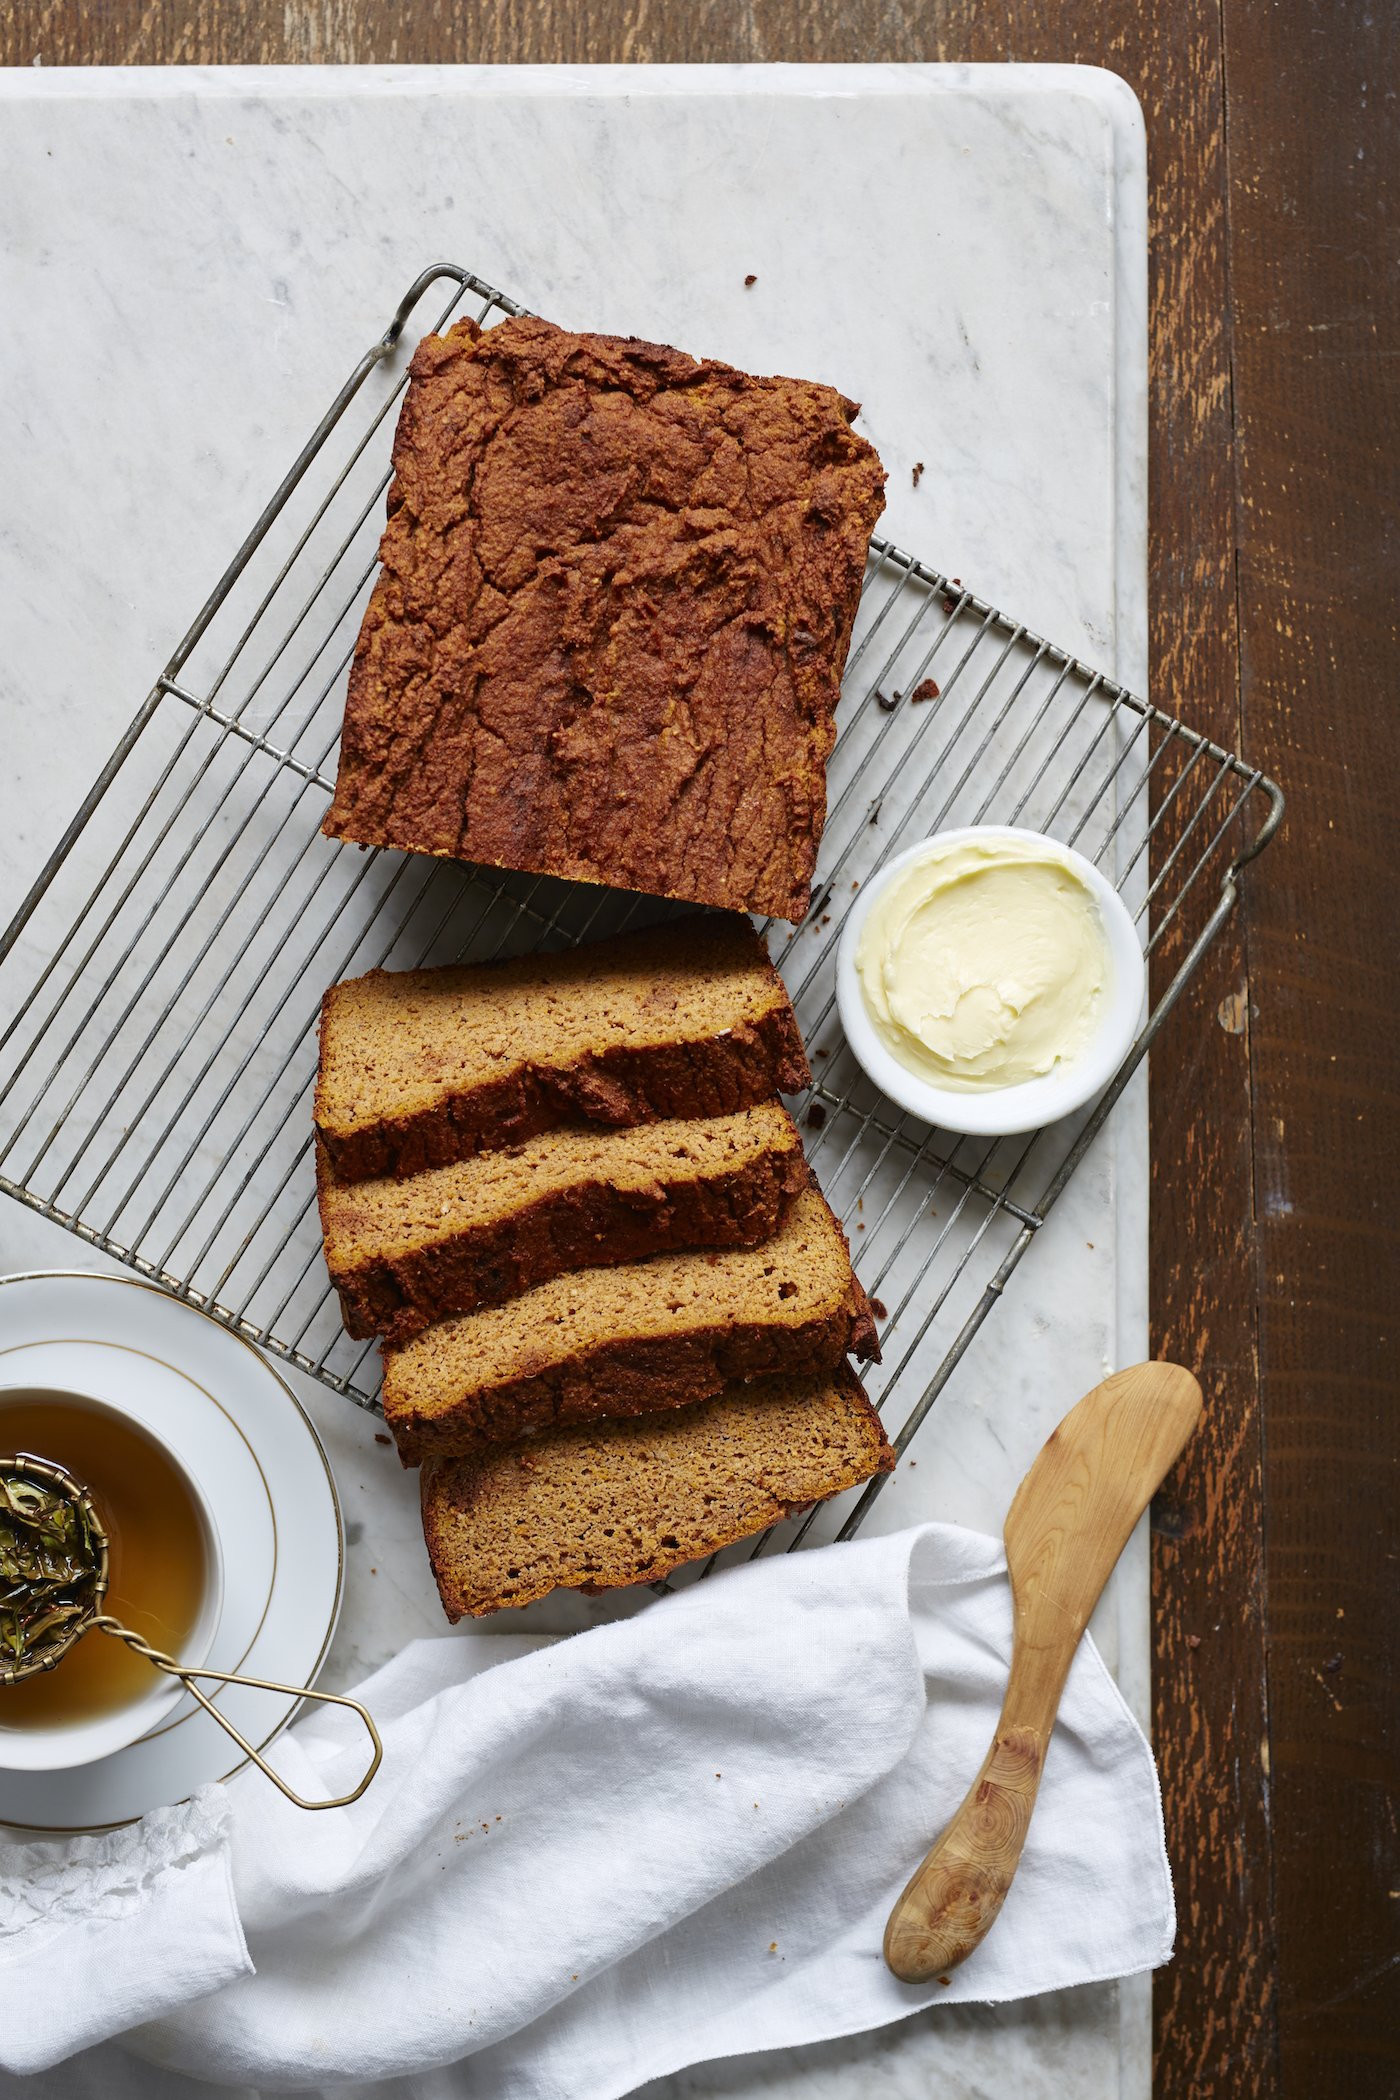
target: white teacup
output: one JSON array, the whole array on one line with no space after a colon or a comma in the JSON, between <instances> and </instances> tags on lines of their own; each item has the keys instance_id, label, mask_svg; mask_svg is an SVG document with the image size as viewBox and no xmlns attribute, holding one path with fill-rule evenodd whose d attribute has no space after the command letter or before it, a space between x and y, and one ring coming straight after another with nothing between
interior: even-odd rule
<instances>
[{"instance_id":1,"label":"white teacup","mask_svg":"<svg viewBox=\"0 0 1400 2100\"><path fill-rule=\"evenodd\" d=\"M149 1688L124 1705L89 1720L76 1720L45 1726L5 1726L4 1717L5 1687L0 1686L0 1769L33 1771L65 1769L91 1763L133 1744L157 1727L185 1694L180 1681L148 1663ZM223 1600L223 1559L216 1523L200 1484L181 1454L138 1413L91 1394L25 1381L22 1385L0 1384L0 1456L10 1451L2 1406L8 1395L52 1400L125 1419L161 1446L168 1462L181 1476L200 1527L203 1549L203 1582L198 1611L175 1660L194 1668L206 1661L219 1624ZM112 1638L99 1630L90 1630L80 1638L91 1641Z\"/></svg>"}]
</instances>

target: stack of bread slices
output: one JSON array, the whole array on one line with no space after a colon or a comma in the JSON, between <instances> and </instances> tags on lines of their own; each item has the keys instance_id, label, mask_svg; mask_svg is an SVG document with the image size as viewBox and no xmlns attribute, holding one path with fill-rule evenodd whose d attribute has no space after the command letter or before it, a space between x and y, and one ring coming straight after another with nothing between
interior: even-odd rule
<instances>
[{"instance_id":1,"label":"stack of bread slices","mask_svg":"<svg viewBox=\"0 0 1400 2100\"><path fill-rule=\"evenodd\" d=\"M316 1106L318 1186L326 1260L350 1335L384 1337L383 1410L405 1464L421 1464L425 1538L445 1609L452 1620L530 1601L561 1585L594 1589L655 1579L891 1466L893 1453L847 1359L878 1354L871 1306L852 1272L846 1240L807 1168L798 1131L777 1096L808 1084L807 1061L786 991L746 918L695 917L566 951L498 963L368 975L333 986L324 999Z\"/></svg>"}]
</instances>

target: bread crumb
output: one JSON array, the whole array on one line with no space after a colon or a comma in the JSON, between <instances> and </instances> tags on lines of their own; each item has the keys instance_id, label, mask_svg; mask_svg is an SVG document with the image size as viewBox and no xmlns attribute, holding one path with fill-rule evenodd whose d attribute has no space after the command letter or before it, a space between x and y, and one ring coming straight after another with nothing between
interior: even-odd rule
<instances>
[{"instance_id":1,"label":"bread crumb","mask_svg":"<svg viewBox=\"0 0 1400 2100\"><path fill-rule=\"evenodd\" d=\"M383 1446L390 1446L392 1442L392 1438L387 1434L380 1432L375 1432L375 1439L376 1443Z\"/></svg>"},{"instance_id":2,"label":"bread crumb","mask_svg":"<svg viewBox=\"0 0 1400 2100\"><path fill-rule=\"evenodd\" d=\"M744 284L745 288L751 288L757 281L757 277L755 273L748 273L744 279Z\"/></svg>"}]
</instances>

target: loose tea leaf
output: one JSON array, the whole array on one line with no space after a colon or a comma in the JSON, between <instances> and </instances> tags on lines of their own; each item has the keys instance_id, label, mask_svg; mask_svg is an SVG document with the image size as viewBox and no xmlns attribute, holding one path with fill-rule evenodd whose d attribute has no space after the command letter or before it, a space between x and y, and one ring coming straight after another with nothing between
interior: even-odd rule
<instances>
[{"instance_id":1,"label":"loose tea leaf","mask_svg":"<svg viewBox=\"0 0 1400 2100\"><path fill-rule=\"evenodd\" d=\"M13 1472L0 1474L0 1663L16 1668L63 1647L77 1622L87 1618L94 1608L102 1555L86 1507L57 1488Z\"/></svg>"}]
</instances>

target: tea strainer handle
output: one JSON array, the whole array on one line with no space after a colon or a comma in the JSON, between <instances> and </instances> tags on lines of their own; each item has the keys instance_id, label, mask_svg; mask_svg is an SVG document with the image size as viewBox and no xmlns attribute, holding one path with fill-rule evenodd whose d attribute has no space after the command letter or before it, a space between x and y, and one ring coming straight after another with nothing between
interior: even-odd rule
<instances>
[{"instance_id":1,"label":"tea strainer handle","mask_svg":"<svg viewBox=\"0 0 1400 2100\"><path fill-rule=\"evenodd\" d=\"M180 1665L113 1617L97 1613L89 1624L120 1640L158 1668L180 1680L196 1700L290 1802L300 1808L312 1811L348 1806L363 1795L378 1770L384 1751L376 1725L367 1709L352 1697L209 1668L195 1669ZM373 1746L373 1759L353 1792L332 1799L309 1800L296 1794L235 1725L200 1689L195 1679L207 1679L226 1684L241 1685L348 1708L362 1719Z\"/></svg>"}]
</instances>

